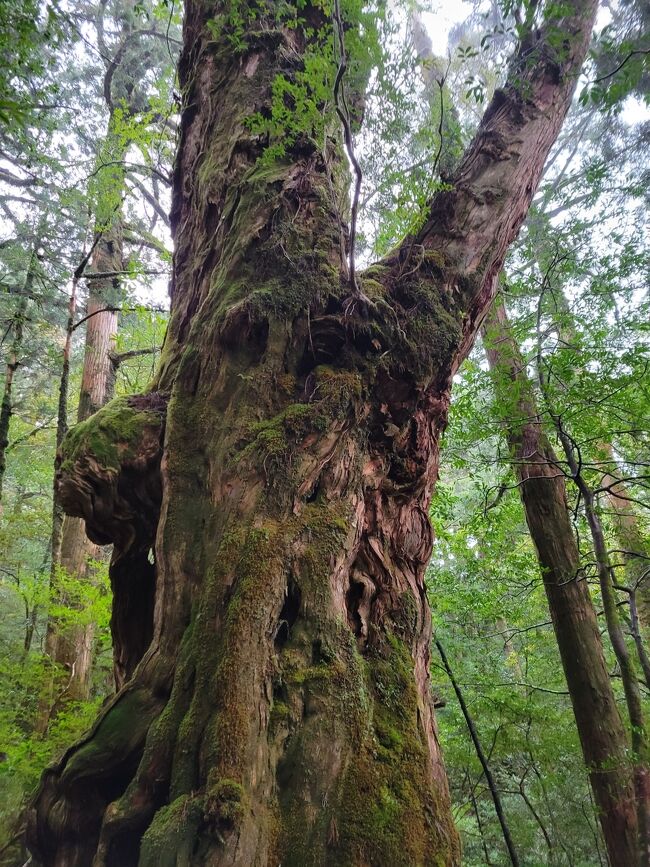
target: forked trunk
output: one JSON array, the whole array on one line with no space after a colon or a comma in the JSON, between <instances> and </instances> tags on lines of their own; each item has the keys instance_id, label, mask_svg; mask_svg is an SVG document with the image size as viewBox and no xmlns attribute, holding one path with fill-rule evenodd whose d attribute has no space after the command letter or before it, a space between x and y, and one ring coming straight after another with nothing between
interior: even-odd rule
<instances>
[{"instance_id":1,"label":"forked trunk","mask_svg":"<svg viewBox=\"0 0 650 867\"><path fill-rule=\"evenodd\" d=\"M301 73L306 55L328 51L333 32L319 5L284 4L280 16L237 5L196 2L187 3L180 77L185 102L172 212L176 244L172 314L159 375L149 395L114 401L70 435L62 453L61 482L65 508L85 518L92 539L113 540L114 642L126 683L87 738L46 773L31 816L30 842L45 865L246 865L455 865L460 858L436 732L428 671L431 625L423 578L433 539L427 512L437 472L439 435L445 425L451 377L474 338L508 245L518 231L569 102L593 20L595 1L576 2L569 17L551 21L531 35L515 59L514 82L498 92L450 190L437 196L422 231L361 277L361 293L341 278L340 223L334 193L343 163L339 146L319 128L307 128L296 137L272 120L267 135L254 128L271 115L283 82L312 94ZM559 27L572 35L560 54L549 52L547 39ZM154 637L139 663L143 633ZM155 533L155 610L151 549ZM304 120L318 123L321 106Z\"/></svg>"},{"instance_id":2,"label":"forked trunk","mask_svg":"<svg viewBox=\"0 0 650 867\"><path fill-rule=\"evenodd\" d=\"M606 666L596 613L587 583L581 571L581 560L567 505L565 480L552 447L543 430L521 352L513 338L502 299L496 299L482 330L490 368L494 372L498 402L503 408L504 425L528 525L537 553L556 638L571 699L583 753L612 867L630 867L638 863L637 826L633 770L628 754L628 743Z\"/></svg>"}]
</instances>

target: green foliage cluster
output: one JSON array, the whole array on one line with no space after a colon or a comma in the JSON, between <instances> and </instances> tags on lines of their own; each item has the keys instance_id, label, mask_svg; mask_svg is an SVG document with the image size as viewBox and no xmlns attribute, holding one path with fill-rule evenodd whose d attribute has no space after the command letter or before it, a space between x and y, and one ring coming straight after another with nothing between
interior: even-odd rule
<instances>
[{"instance_id":1,"label":"green foliage cluster","mask_svg":"<svg viewBox=\"0 0 650 867\"><path fill-rule=\"evenodd\" d=\"M471 457L460 472L449 465L431 513L438 540L428 575L436 636L442 643L469 706L499 790L513 838L526 864L596 864L599 832L575 728L572 711L551 626L539 569L525 523L516 487L509 490L493 505L499 490L499 473L488 467L471 469ZM505 864L507 856L482 769L468 735L466 724L435 650L432 654L433 692L447 704L437 712L452 792L455 818L463 838L466 865Z\"/></svg>"},{"instance_id":2,"label":"green foliage cluster","mask_svg":"<svg viewBox=\"0 0 650 867\"><path fill-rule=\"evenodd\" d=\"M3 566L0 593L3 614L0 626L0 739L3 755L0 767L0 847L8 842L21 816L26 797L34 790L44 767L58 756L88 729L110 687L112 667L109 627L111 598L106 561L92 563L92 581L81 583L76 577L57 569L57 583L63 592L54 601L50 597L49 575L44 569L30 570L29 556L34 543L28 543L13 571ZM38 649L45 624L40 611L58 619L63 635L80 625L93 624L95 631L95 661L91 694L88 701L67 703L63 711L50 720L47 714L53 698L65 695L69 674L63 667L54 665ZM23 527L14 525L14 530L21 531Z\"/></svg>"},{"instance_id":3,"label":"green foliage cluster","mask_svg":"<svg viewBox=\"0 0 650 867\"><path fill-rule=\"evenodd\" d=\"M35 86L35 81L48 69L48 55L42 50L47 46L55 46L61 37L59 0L43 3L38 0L25 0L19 3L7 2L0 4L0 123L15 124L24 123L32 112L43 107L38 104L49 97L56 96L57 88L55 82L49 82L43 86Z\"/></svg>"}]
</instances>

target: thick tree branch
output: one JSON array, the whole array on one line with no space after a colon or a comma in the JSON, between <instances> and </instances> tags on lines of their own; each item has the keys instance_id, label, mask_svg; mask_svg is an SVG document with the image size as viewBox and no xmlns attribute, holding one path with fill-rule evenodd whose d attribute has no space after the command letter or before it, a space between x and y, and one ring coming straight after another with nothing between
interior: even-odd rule
<instances>
[{"instance_id":1,"label":"thick tree branch","mask_svg":"<svg viewBox=\"0 0 650 867\"><path fill-rule=\"evenodd\" d=\"M430 250L442 259L443 278L439 293L454 299L465 312L462 350L457 360L458 365L471 345L476 330L495 291L494 278L500 270L507 248L519 231L539 182L547 156L568 110L580 67L585 56L597 7L597 0L582 0L571 5L569 14L550 18L544 26L525 37L513 62L505 86L495 92L472 143L467 150L458 170L450 181L451 189L439 192L433 198L425 224L417 234L406 239L399 249L397 259L402 275L421 265ZM412 251L418 251L421 261L412 263ZM565 35L560 46L558 40L560 34Z\"/></svg>"}]
</instances>

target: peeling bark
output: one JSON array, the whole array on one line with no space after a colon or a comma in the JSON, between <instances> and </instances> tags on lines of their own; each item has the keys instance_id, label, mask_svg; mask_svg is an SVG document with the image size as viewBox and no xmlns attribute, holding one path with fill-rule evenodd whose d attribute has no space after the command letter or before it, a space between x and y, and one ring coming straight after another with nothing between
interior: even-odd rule
<instances>
[{"instance_id":1,"label":"peeling bark","mask_svg":"<svg viewBox=\"0 0 650 867\"><path fill-rule=\"evenodd\" d=\"M596 3L580 1L558 25L571 35L559 58L550 57L543 27L517 59L517 82L497 96L460 169L452 192L436 196L424 231L359 278L370 305L346 306L350 289L340 272L340 225L330 172L345 164L338 144L306 132L274 163L261 161L267 141L249 131L251 114L269 111L275 75L300 69L308 39L329 26L316 6L303 8L311 31L256 17L239 52L233 48L229 5L219 6L221 29L205 26L214 6L191 1L186 8L180 79L184 100L172 215L176 243L171 320L153 393L169 395L161 463L162 497L155 544L156 586L153 639L131 676L86 739L45 774L30 817L29 843L43 864L61 867L179 865L459 864L459 849L436 731L429 677L431 623L423 578L433 539L427 512L437 474L439 436L446 422L451 376L470 346L490 298L485 283L518 230L567 106L589 37ZM137 435L127 450L91 450L94 432L111 424L108 406L89 419L68 484L67 506L83 512L92 537L121 529L123 456L140 451Z\"/></svg>"}]
</instances>

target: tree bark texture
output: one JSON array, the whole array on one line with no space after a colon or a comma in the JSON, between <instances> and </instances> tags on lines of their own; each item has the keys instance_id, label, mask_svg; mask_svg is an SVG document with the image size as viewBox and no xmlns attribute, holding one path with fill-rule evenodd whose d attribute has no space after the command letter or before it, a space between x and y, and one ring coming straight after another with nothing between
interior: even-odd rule
<instances>
[{"instance_id":1,"label":"tree bark texture","mask_svg":"<svg viewBox=\"0 0 650 867\"><path fill-rule=\"evenodd\" d=\"M494 373L497 399L503 410L503 423L517 477L526 518L537 552L554 629L573 708L582 748L611 864L615 867L638 864L636 808L632 767L628 753L628 740L618 709L607 669L594 605L581 570L581 560L567 505L565 479L552 447L543 430L523 357L512 335L503 301L499 297L493 305L482 330L490 368Z\"/></svg>"},{"instance_id":2,"label":"tree bark texture","mask_svg":"<svg viewBox=\"0 0 650 867\"><path fill-rule=\"evenodd\" d=\"M341 274L340 225L331 173L345 165L338 142L306 129L273 161L264 158L270 135L251 132L250 117L269 116L278 74L294 81L316 39L331 40L331 24L316 5L303 4L295 27L258 10L237 30L243 7L193 1L186 6L180 78L184 99L172 214L176 245L171 319L158 375L148 395L113 402L71 433L62 451L60 475L67 510L85 518L91 537L114 540L115 640L128 680L86 738L45 774L30 817L30 846L45 865L356 865L456 865L460 855L435 725L429 675L431 621L423 579L433 540L428 509L437 473L439 438L446 422L450 383L491 299L491 281L523 219L568 105L592 26L595 2L575 2L570 16L539 28L514 59L512 80L494 99L449 191L436 195L423 230L358 278L369 303L350 303L350 284ZM155 579L155 610L139 618L126 601L138 586L152 603ZM559 53L546 44L559 25L570 36ZM134 671L142 630L154 636ZM155 533L155 567L149 553Z\"/></svg>"}]
</instances>

